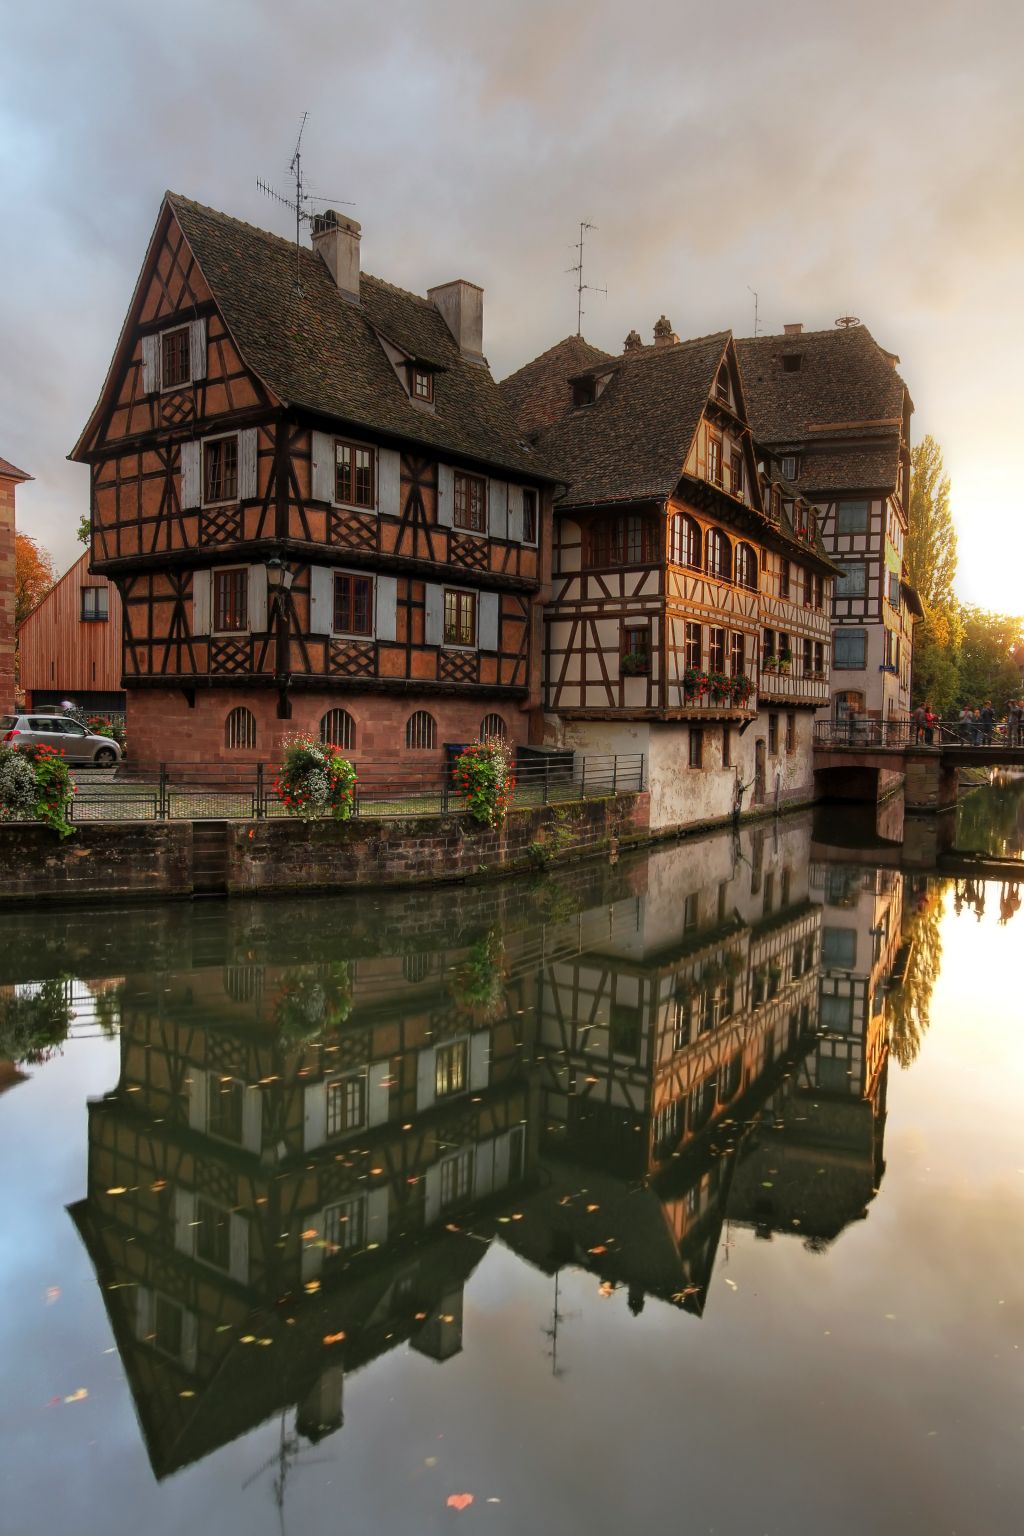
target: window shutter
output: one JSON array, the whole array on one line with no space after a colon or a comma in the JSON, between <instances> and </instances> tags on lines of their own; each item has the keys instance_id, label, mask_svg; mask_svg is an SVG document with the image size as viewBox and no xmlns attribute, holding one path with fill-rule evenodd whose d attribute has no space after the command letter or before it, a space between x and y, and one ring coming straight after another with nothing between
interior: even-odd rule
<instances>
[{"instance_id":1,"label":"window shutter","mask_svg":"<svg viewBox=\"0 0 1024 1536\"><path fill-rule=\"evenodd\" d=\"M306 1086L304 1093L304 1150L310 1150L322 1144L326 1138L326 1086L323 1082Z\"/></svg>"},{"instance_id":2,"label":"window shutter","mask_svg":"<svg viewBox=\"0 0 1024 1536\"><path fill-rule=\"evenodd\" d=\"M389 1210L389 1187L386 1183L380 1187L370 1190L367 1195L366 1220L367 1246L381 1246L387 1241Z\"/></svg>"},{"instance_id":3,"label":"window shutter","mask_svg":"<svg viewBox=\"0 0 1024 1536\"><path fill-rule=\"evenodd\" d=\"M426 645L441 646L443 637L443 623L444 601L443 588L435 584L425 582L425 623L424 640Z\"/></svg>"},{"instance_id":4,"label":"window shutter","mask_svg":"<svg viewBox=\"0 0 1024 1536\"><path fill-rule=\"evenodd\" d=\"M469 1057L469 1086L471 1091L478 1091L487 1087L489 1082L490 1072L491 1039L489 1030L481 1030L471 1035Z\"/></svg>"},{"instance_id":5,"label":"window shutter","mask_svg":"<svg viewBox=\"0 0 1024 1536\"><path fill-rule=\"evenodd\" d=\"M334 573L330 567L310 566L310 633L330 635L333 628Z\"/></svg>"},{"instance_id":6,"label":"window shutter","mask_svg":"<svg viewBox=\"0 0 1024 1536\"><path fill-rule=\"evenodd\" d=\"M334 438L325 433L312 431L312 470L311 474L312 496L314 500L330 502L334 500L336 484Z\"/></svg>"},{"instance_id":7,"label":"window shutter","mask_svg":"<svg viewBox=\"0 0 1024 1536\"><path fill-rule=\"evenodd\" d=\"M149 1288L139 1285L136 1289L136 1301L135 1330L136 1338L141 1341L148 1340L153 1331L155 1308L155 1300L152 1292Z\"/></svg>"},{"instance_id":8,"label":"window shutter","mask_svg":"<svg viewBox=\"0 0 1024 1536\"><path fill-rule=\"evenodd\" d=\"M478 649L488 651L497 651L499 642L499 628L500 594L483 592L479 594Z\"/></svg>"},{"instance_id":9,"label":"window shutter","mask_svg":"<svg viewBox=\"0 0 1024 1536\"><path fill-rule=\"evenodd\" d=\"M417 1064L417 1098L416 1102L417 1112L430 1107L434 1104L436 1093L436 1076L435 1049L431 1047L419 1050Z\"/></svg>"},{"instance_id":10,"label":"window shutter","mask_svg":"<svg viewBox=\"0 0 1024 1536\"><path fill-rule=\"evenodd\" d=\"M242 430L238 435L238 454L239 468L238 479L239 499L244 500L254 499L258 493L258 475L257 458L258 432L256 428Z\"/></svg>"},{"instance_id":11,"label":"window shutter","mask_svg":"<svg viewBox=\"0 0 1024 1536\"><path fill-rule=\"evenodd\" d=\"M242 1284L247 1284L249 1280L249 1223L248 1218L233 1211L230 1216L230 1247L229 1270L232 1279Z\"/></svg>"},{"instance_id":12,"label":"window shutter","mask_svg":"<svg viewBox=\"0 0 1024 1536\"><path fill-rule=\"evenodd\" d=\"M208 1081L206 1071L194 1065L188 1087L189 1111L189 1124L192 1129L202 1132L207 1131L207 1095Z\"/></svg>"},{"instance_id":13,"label":"window shutter","mask_svg":"<svg viewBox=\"0 0 1024 1536\"><path fill-rule=\"evenodd\" d=\"M248 618L250 631L256 633L266 632L268 619L268 586L266 565L249 566L248 575Z\"/></svg>"},{"instance_id":14,"label":"window shutter","mask_svg":"<svg viewBox=\"0 0 1024 1536\"><path fill-rule=\"evenodd\" d=\"M370 1064L368 1075L368 1108L367 1119L370 1126L386 1123L389 1117L390 1101L390 1087L393 1075L390 1060Z\"/></svg>"},{"instance_id":15,"label":"window shutter","mask_svg":"<svg viewBox=\"0 0 1024 1536\"><path fill-rule=\"evenodd\" d=\"M454 523L454 472L450 466L438 464L437 514L437 522L439 526L452 527Z\"/></svg>"},{"instance_id":16,"label":"window shutter","mask_svg":"<svg viewBox=\"0 0 1024 1536\"><path fill-rule=\"evenodd\" d=\"M377 575L375 586L375 630L376 638L383 641L395 641L397 630L397 578L390 576Z\"/></svg>"},{"instance_id":17,"label":"window shutter","mask_svg":"<svg viewBox=\"0 0 1024 1536\"><path fill-rule=\"evenodd\" d=\"M401 459L398 451L390 449L378 449L377 454L377 508L379 513L399 516L401 511Z\"/></svg>"},{"instance_id":18,"label":"window shutter","mask_svg":"<svg viewBox=\"0 0 1024 1536\"><path fill-rule=\"evenodd\" d=\"M193 381L205 378L207 374L207 324L204 317L190 322L189 328L190 372Z\"/></svg>"},{"instance_id":19,"label":"window shutter","mask_svg":"<svg viewBox=\"0 0 1024 1536\"><path fill-rule=\"evenodd\" d=\"M243 1144L247 1151L259 1154L262 1148L262 1093L257 1085L246 1086L243 1098L243 1112L242 1135Z\"/></svg>"},{"instance_id":20,"label":"window shutter","mask_svg":"<svg viewBox=\"0 0 1024 1536\"><path fill-rule=\"evenodd\" d=\"M212 610L212 571L208 569L193 571L192 582L192 635L207 635L211 632Z\"/></svg>"},{"instance_id":21,"label":"window shutter","mask_svg":"<svg viewBox=\"0 0 1024 1536\"><path fill-rule=\"evenodd\" d=\"M319 1275L322 1270L325 1250L324 1245L325 1220L323 1211L320 1211L310 1218L301 1218L304 1232L312 1231L313 1235L302 1239L301 1268L301 1276L304 1281Z\"/></svg>"},{"instance_id":22,"label":"window shutter","mask_svg":"<svg viewBox=\"0 0 1024 1536\"><path fill-rule=\"evenodd\" d=\"M160 386L160 337L156 335L143 336L141 345L143 372L143 390L147 395L157 392Z\"/></svg>"},{"instance_id":23,"label":"window shutter","mask_svg":"<svg viewBox=\"0 0 1024 1536\"><path fill-rule=\"evenodd\" d=\"M504 538L508 537L508 522L509 487L506 480L488 480L488 500L486 530L492 537Z\"/></svg>"},{"instance_id":24,"label":"window shutter","mask_svg":"<svg viewBox=\"0 0 1024 1536\"><path fill-rule=\"evenodd\" d=\"M182 509L198 508L201 503L201 443L196 440L181 443L180 456L180 501Z\"/></svg>"},{"instance_id":25,"label":"window shutter","mask_svg":"<svg viewBox=\"0 0 1024 1536\"><path fill-rule=\"evenodd\" d=\"M425 1175L425 1223L428 1227L438 1220L441 1210L441 1169L440 1164L435 1164L428 1169Z\"/></svg>"},{"instance_id":26,"label":"window shutter","mask_svg":"<svg viewBox=\"0 0 1024 1536\"><path fill-rule=\"evenodd\" d=\"M191 1191L177 1186L174 1197L175 1229L175 1247L180 1253L194 1255L195 1194Z\"/></svg>"},{"instance_id":27,"label":"window shutter","mask_svg":"<svg viewBox=\"0 0 1024 1536\"><path fill-rule=\"evenodd\" d=\"M197 1361L198 1330L196 1314L189 1309L182 1309L182 1332L181 1363L188 1372L195 1373Z\"/></svg>"},{"instance_id":28,"label":"window shutter","mask_svg":"<svg viewBox=\"0 0 1024 1536\"><path fill-rule=\"evenodd\" d=\"M494 1186L494 1144L492 1140L485 1140L477 1145L474 1153L473 1184L474 1197L481 1198L490 1193Z\"/></svg>"},{"instance_id":29,"label":"window shutter","mask_svg":"<svg viewBox=\"0 0 1024 1536\"><path fill-rule=\"evenodd\" d=\"M512 541L522 542L524 537L524 520L523 487L510 485L508 489L508 526L507 537Z\"/></svg>"}]
</instances>

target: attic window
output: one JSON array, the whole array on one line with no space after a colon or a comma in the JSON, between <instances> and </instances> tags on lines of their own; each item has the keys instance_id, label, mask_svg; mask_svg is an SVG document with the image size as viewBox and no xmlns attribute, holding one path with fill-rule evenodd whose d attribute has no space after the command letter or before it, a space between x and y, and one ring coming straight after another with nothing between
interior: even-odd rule
<instances>
[{"instance_id":1,"label":"attic window","mask_svg":"<svg viewBox=\"0 0 1024 1536\"><path fill-rule=\"evenodd\" d=\"M783 371L794 373L800 370L802 358L802 354L798 352L782 353L782 363Z\"/></svg>"},{"instance_id":2,"label":"attic window","mask_svg":"<svg viewBox=\"0 0 1024 1536\"><path fill-rule=\"evenodd\" d=\"M799 458L795 455L784 455L781 461L781 471L783 478L789 481L793 481L797 478L799 470Z\"/></svg>"},{"instance_id":3,"label":"attic window","mask_svg":"<svg viewBox=\"0 0 1024 1536\"><path fill-rule=\"evenodd\" d=\"M161 334L161 381L163 389L172 388L188 383L191 379L189 330L187 326Z\"/></svg>"},{"instance_id":4,"label":"attic window","mask_svg":"<svg viewBox=\"0 0 1024 1536\"><path fill-rule=\"evenodd\" d=\"M594 404L596 397L596 387L593 380L584 380L573 383L573 408L578 408Z\"/></svg>"},{"instance_id":5,"label":"attic window","mask_svg":"<svg viewBox=\"0 0 1024 1536\"><path fill-rule=\"evenodd\" d=\"M716 384L716 396L718 399L728 403L730 399L729 377L727 368L723 365L718 374Z\"/></svg>"},{"instance_id":6,"label":"attic window","mask_svg":"<svg viewBox=\"0 0 1024 1536\"><path fill-rule=\"evenodd\" d=\"M433 401L433 374L423 368L411 367L411 393L414 400L429 403Z\"/></svg>"}]
</instances>

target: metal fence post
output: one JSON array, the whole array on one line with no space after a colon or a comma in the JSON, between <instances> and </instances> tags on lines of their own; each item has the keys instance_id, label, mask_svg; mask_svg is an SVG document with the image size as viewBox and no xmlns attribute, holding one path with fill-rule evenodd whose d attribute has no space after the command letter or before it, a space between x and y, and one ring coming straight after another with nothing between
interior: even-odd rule
<instances>
[{"instance_id":1,"label":"metal fence post","mask_svg":"<svg viewBox=\"0 0 1024 1536\"><path fill-rule=\"evenodd\" d=\"M446 762L442 770L441 805L441 811L443 815L448 815L450 806L450 768L446 760Z\"/></svg>"},{"instance_id":2,"label":"metal fence post","mask_svg":"<svg viewBox=\"0 0 1024 1536\"><path fill-rule=\"evenodd\" d=\"M613 781L612 785L613 795L617 795L617 770L618 754L613 754Z\"/></svg>"},{"instance_id":3,"label":"metal fence post","mask_svg":"<svg viewBox=\"0 0 1024 1536\"><path fill-rule=\"evenodd\" d=\"M581 798L586 799L586 773L587 759L586 755L583 755L583 759L581 781Z\"/></svg>"},{"instance_id":4,"label":"metal fence post","mask_svg":"<svg viewBox=\"0 0 1024 1536\"><path fill-rule=\"evenodd\" d=\"M544 763L543 788L543 805L549 804L549 778L550 760L545 756Z\"/></svg>"},{"instance_id":5,"label":"metal fence post","mask_svg":"<svg viewBox=\"0 0 1024 1536\"><path fill-rule=\"evenodd\" d=\"M256 768L255 819L261 819L265 814L264 766L261 761Z\"/></svg>"},{"instance_id":6,"label":"metal fence post","mask_svg":"<svg viewBox=\"0 0 1024 1536\"><path fill-rule=\"evenodd\" d=\"M159 819L167 819L169 809L167 787L167 765L161 762L159 774L159 798L158 803Z\"/></svg>"}]
</instances>

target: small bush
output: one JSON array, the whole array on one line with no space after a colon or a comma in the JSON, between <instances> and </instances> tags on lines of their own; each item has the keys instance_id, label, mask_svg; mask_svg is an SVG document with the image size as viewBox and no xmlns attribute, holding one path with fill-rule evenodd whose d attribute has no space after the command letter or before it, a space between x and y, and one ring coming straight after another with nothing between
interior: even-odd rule
<instances>
[{"instance_id":1,"label":"small bush","mask_svg":"<svg viewBox=\"0 0 1024 1536\"><path fill-rule=\"evenodd\" d=\"M62 839L76 830L67 819L68 810L77 788L62 753L48 745L23 749L0 747L0 819L33 819L42 821L54 829Z\"/></svg>"}]
</instances>

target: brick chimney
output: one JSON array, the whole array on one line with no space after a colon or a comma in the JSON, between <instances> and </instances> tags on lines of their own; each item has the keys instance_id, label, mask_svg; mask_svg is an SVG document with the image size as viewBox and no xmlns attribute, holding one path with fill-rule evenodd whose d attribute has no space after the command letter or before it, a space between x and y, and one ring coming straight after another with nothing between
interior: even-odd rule
<instances>
[{"instance_id":1,"label":"brick chimney","mask_svg":"<svg viewBox=\"0 0 1024 1536\"><path fill-rule=\"evenodd\" d=\"M633 352L642 349L643 345L642 339L639 333L636 329L632 329L626 336L623 346L623 353Z\"/></svg>"},{"instance_id":2,"label":"brick chimney","mask_svg":"<svg viewBox=\"0 0 1024 1536\"><path fill-rule=\"evenodd\" d=\"M357 304L360 296L360 249L361 228L358 222L341 215L331 208L314 217L311 223L312 244L314 249L324 261L341 294Z\"/></svg>"},{"instance_id":3,"label":"brick chimney","mask_svg":"<svg viewBox=\"0 0 1024 1536\"><path fill-rule=\"evenodd\" d=\"M470 361L483 364L483 289L469 281L460 279L428 289L428 297L440 313L456 341L463 356Z\"/></svg>"},{"instance_id":4,"label":"brick chimney","mask_svg":"<svg viewBox=\"0 0 1024 1536\"><path fill-rule=\"evenodd\" d=\"M803 333L803 322L796 322L794 323L784 323L784 334L787 336L797 336Z\"/></svg>"},{"instance_id":5,"label":"brick chimney","mask_svg":"<svg viewBox=\"0 0 1024 1536\"><path fill-rule=\"evenodd\" d=\"M660 347L674 344L679 342L679 337L674 333L671 323L663 313L654 326L654 345Z\"/></svg>"}]
</instances>

